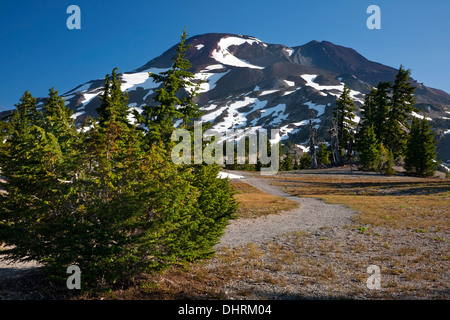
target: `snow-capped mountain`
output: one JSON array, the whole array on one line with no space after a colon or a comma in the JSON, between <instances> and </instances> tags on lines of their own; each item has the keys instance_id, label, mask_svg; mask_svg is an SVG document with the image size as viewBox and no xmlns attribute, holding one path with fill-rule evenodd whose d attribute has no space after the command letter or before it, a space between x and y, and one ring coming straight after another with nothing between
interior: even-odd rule
<instances>
[{"instance_id":1,"label":"snow-capped mountain","mask_svg":"<svg viewBox=\"0 0 450 320\"><path fill-rule=\"evenodd\" d=\"M205 113L201 120L211 122L214 129L221 131L232 129L254 127L279 128L282 141L290 140L299 146L306 145L309 135L308 119L311 118L317 129L318 137L326 141L331 122L332 113L337 97L341 94L345 82L351 90L351 96L360 107L367 92L380 81L393 81L398 69L368 60L351 48L342 47L326 41L313 41L297 47L290 47L279 44L269 44L250 36L227 34L210 33L191 37L186 41L190 46L185 57L191 62L196 78L205 80L201 87L201 94L198 99L198 104ZM438 157L445 161L450 161L450 95L444 91L427 87L412 79L416 88L416 106L432 121L438 140ZM157 86L148 75L149 72L158 73L166 70L171 67L176 50L176 45L136 70L120 74L123 89L129 93L129 106L138 110L145 104L154 104L152 97ZM87 114L95 117L104 83L104 75L99 75L99 79L87 82L64 94L68 107L74 111L74 116L80 123ZM39 100L40 105L45 102L44 98Z\"/></svg>"}]
</instances>

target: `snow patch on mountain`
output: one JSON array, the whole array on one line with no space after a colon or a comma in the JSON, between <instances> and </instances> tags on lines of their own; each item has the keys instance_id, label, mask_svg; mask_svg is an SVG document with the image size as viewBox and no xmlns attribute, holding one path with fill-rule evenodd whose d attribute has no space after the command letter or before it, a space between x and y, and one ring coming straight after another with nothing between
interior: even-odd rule
<instances>
[{"instance_id":1,"label":"snow patch on mountain","mask_svg":"<svg viewBox=\"0 0 450 320\"><path fill-rule=\"evenodd\" d=\"M302 145L298 144L294 145L299 148L305 153L309 152L310 147L308 146L306 147Z\"/></svg>"},{"instance_id":2,"label":"snow patch on mountain","mask_svg":"<svg viewBox=\"0 0 450 320\"><path fill-rule=\"evenodd\" d=\"M306 102L304 104L308 106L309 109L313 109L317 111L317 115L315 116L319 117L323 114L324 114L326 106L324 105L315 104L311 101Z\"/></svg>"},{"instance_id":3,"label":"snow patch on mountain","mask_svg":"<svg viewBox=\"0 0 450 320\"><path fill-rule=\"evenodd\" d=\"M211 56L210 57L223 64L238 67L242 67L258 69L264 69L264 67L257 66L250 63L244 60L238 58L231 54L228 48L231 46L238 46L247 43L251 45L255 43L261 43L261 41L255 38L255 40L236 37L224 37L219 41L217 45L217 49L212 51Z\"/></svg>"},{"instance_id":4,"label":"snow patch on mountain","mask_svg":"<svg viewBox=\"0 0 450 320\"><path fill-rule=\"evenodd\" d=\"M288 116L289 115L285 113L286 108L286 104L279 104L275 106L261 110L261 118L264 118L269 116L273 116L275 118L270 122L271 126L280 124L281 122L286 120Z\"/></svg>"},{"instance_id":5,"label":"snow patch on mountain","mask_svg":"<svg viewBox=\"0 0 450 320\"><path fill-rule=\"evenodd\" d=\"M157 88L159 84L153 82L153 79L149 77L149 73L159 74L168 70L167 68L161 69L163 68L151 68L144 72L130 73L123 73L121 77L123 82L122 81L121 87L122 91L129 91L136 90L137 87L140 87L144 89L153 89Z\"/></svg>"},{"instance_id":6,"label":"snow patch on mountain","mask_svg":"<svg viewBox=\"0 0 450 320\"><path fill-rule=\"evenodd\" d=\"M338 97L340 96L344 89L344 83L340 81L342 83L339 85L321 85L313 81L316 79L317 75L313 74L304 74L300 76L307 82L306 85L312 87L317 90L319 91L322 96L327 96L327 93L335 96ZM360 98L355 97L362 94L361 93L361 92L350 89L350 97L354 100L362 103L364 101ZM340 93L329 92L332 90L338 90ZM322 91L326 91L326 93L324 92Z\"/></svg>"},{"instance_id":7,"label":"snow patch on mountain","mask_svg":"<svg viewBox=\"0 0 450 320\"><path fill-rule=\"evenodd\" d=\"M412 110L412 114L411 112L412 116L413 116L420 119L422 119L425 117L422 115L420 115L413 111ZM431 121L432 121L432 118L426 117L425 118L426 120Z\"/></svg>"},{"instance_id":8,"label":"snow patch on mountain","mask_svg":"<svg viewBox=\"0 0 450 320\"><path fill-rule=\"evenodd\" d=\"M266 104L261 102L255 98L245 97L243 101L238 101L228 104L227 114L221 124L221 127L226 129L239 128L247 124L247 120L246 116L250 113L258 109L263 108ZM238 109L243 107L250 106L250 104L254 106L251 111L245 112L239 112Z\"/></svg>"},{"instance_id":9,"label":"snow patch on mountain","mask_svg":"<svg viewBox=\"0 0 450 320\"><path fill-rule=\"evenodd\" d=\"M284 49L288 54L290 57L293 53L295 51L291 48L284 48Z\"/></svg>"},{"instance_id":10,"label":"snow patch on mountain","mask_svg":"<svg viewBox=\"0 0 450 320\"><path fill-rule=\"evenodd\" d=\"M205 67L205 69L200 72L202 72L214 70L218 69L222 69L225 68L222 64L212 64L214 65L209 65Z\"/></svg>"},{"instance_id":11,"label":"snow patch on mountain","mask_svg":"<svg viewBox=\"0 0 450 320\"><path fill-rule=\"evenodd\" d=\"M82 111L75 113L70 116L72 117L70 118L75 119L80 116L86 113L84 112L86 111Z\"/></svg>"},{"instance_id":12,"label":"snow patch on mountain","mask_svg":"<svg viewBox=\"0 0 450 320\"><path fill-rule=\"evenodd\" d=\"M280 91L276 89L274 90L270 90L262 91L259 95L261 96L271 94L275 92Z\"/></svg>"},{"instance_id":13,"label":"snow patch on mountain","mask_svg":"<svg viewBox=\"0 0 450 320\"><path fill-rule=\"evenodd\" d=\"M68 96L73 96L73 94L72 92L83 92L87 91L90 87L91 86L91 82L88 82L81 85L67 92L63 95L66 98L70 97ZM71 95L68 94L72 93Z\"/></svg>"},{"instance_id":14,"label":"snow patch on mountain","mask_svg":"<svg viewBox=\"0 0 450 320\"><path fill-rule=\"evenodd\" d=\"M134 103L129 105L130 109L130 111L127 117L127 120L131 123L136 124L137 120L135 116L134 115L134 111L137 111L140 115L143 111L142 107L137 107L137 103Z\"/></svg>"},{"instance_id":15,"label":"snow patch on mountain","mask_svg":"<svg viewBox=\"0 0 450 320\"><path fill-rule=\"evenodd\" d=\"M287 124L289 125L285 125L280 128L280 140L284 140L288 139L289 135L289 134L293 134L297 133L300 129L301 128L295 128L291 126L295 124Z\"/></svg>"},{"instance_id":16,"label":"snow patch on mountain","mask_svg":"<svg viewBox=\"0 0 450 320\"><path fill-rule=\"evenodd\" d=\"M299 90L303 87L299 87L294 90L290 90L286 91L281 95L284 96L289 95L297 91L298 90Z\"/></svg>"},{"instance_id":17,"label":"snow patch on mountain","mask_svg":"<svg viewBox=\"0 0 450 320\"><path fill-rule=\"evenodd\" d=\"M195 78L199 80L203 80L204 82L200 84L199 91L197 92L202 93L206 92L215 88L217 81L218 81L226 74L232 70L228 70L225 72L220 73L200 72L196 74L195 73Z\"/></svg>"},{"instance_id":18,"label":"snow patch on mountain","mask_svg":"<svg viewBox=\"0 0 450 320\"><path fill-rule=\"evenodd\" d=\"M99 92L91 93L87 93L83 94L83 100L81 101L82 105L82 106L77 109L84 109L87 104L94 98L100 94L102 94L103 91L97 91Z\"/></svg>"},{"instance_id":19,"label":"snow patch on mountain","mask_svg":"<svg viewBox=\"0 0 450 320\"><path fill-rule=\"evenodd\" d=\"M219 116L223 118L220 122L213 126L212 129L219 132L224 132L231 129L240 128L247 125L247 116L252 113L258 110L262 109L267 105L267 101L262 101L256 98L246 96L243 100L228 102L226 105L219 107L216 111L217 105L213 104L205 108L202 108L203 111L214 110L206 114L201 117L201 122L213 122ZM245 112L238 110L244 107L251 108Z\"/></svg>"},{"instance_id":20,"label":"snow patch on mountain","mask_svg":"<svg viewBox=\"0 0 450 320\"><path fill-rule=\"evenodd\" d=\"M287 85L291 87L295 86L295 82L293 81L284 80L284 81Z\"/></svg>"}]
</instances>

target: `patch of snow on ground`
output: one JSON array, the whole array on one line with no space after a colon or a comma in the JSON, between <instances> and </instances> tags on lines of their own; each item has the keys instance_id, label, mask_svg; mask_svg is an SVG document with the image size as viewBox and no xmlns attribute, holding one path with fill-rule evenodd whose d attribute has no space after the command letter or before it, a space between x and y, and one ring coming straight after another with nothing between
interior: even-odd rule
<instances>
[{"instance_id":1,"label":"patch of snow on ground","mask_svg":"<svg viewBox=\"0 0 450 320\"><path fill-rule=\"evenodd\" d=\"M233 174L225 172L219 172L217 178L222 179L226 178L233 179L240 179L245 177L242 176Z\"/></svg>"},{"instance_id":2,"label":"patch of snow on ground","mask_svg":"<svg viewBox=\"0 0 450 320\"><path fill-rule=\"evenodd\" d=\"M195 46L197 50L201 50L204 46L203 44L200 44Z\"/></svg>"}]
</instances>

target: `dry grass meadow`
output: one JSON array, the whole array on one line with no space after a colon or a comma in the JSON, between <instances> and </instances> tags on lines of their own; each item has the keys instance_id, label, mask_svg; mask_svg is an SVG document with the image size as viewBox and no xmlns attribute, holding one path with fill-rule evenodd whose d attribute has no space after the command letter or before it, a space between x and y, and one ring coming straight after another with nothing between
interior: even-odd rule
<instances>
[{"instance_id":1,"label":"dry grass meadow","mask_svg":"<svg viewBox=\"0 0 450 320\"><path fill-rule=\"evenodd\" d=\"M237 213L238 218L254 218L265 215L277 213L293 209L298 207L299 203L294 202L284 198L275 196L265 193L250 185L240 181L233 181L232 185L236 191L235 199L239 202L239 207Z\"/></svg>"}]
</instances>

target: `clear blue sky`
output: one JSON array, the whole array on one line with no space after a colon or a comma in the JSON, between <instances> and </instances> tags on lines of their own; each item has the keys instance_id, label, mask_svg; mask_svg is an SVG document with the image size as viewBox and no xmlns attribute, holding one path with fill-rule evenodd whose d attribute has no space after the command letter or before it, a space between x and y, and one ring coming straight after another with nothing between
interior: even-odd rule
<instances>
[{"instance_id":1,"label":"clear blue sky","mask_svg":"<svg viewBox=\"0 0 450 320\"><path fill-rule=\"evenodd\" d=\"M116 66L123 72L130 71L142 65L177 43L185 25L190 36L212 32L222 32L251 35L267 43L278 43L290 46L302 45L312 40L326 40L341 45L353 48L367 58L396 68L401 64L411 69L413 77L426 85L450 92L450 0L413 1L391 0L276 0L225 0L221 1L209 0L128 0L124 1L110 0L96 1L72 0L45 1L0 0L0 108L11 109L26 89L36 97L46 96L52 86L64 93L89 80L102 78ZM381 8L381 30L369 30L366 26L367 15L366 10L373 3ZM81 30L69 30L66 26L68 5L77 4L81 10Z\"/></svg>"}]
</instances>

